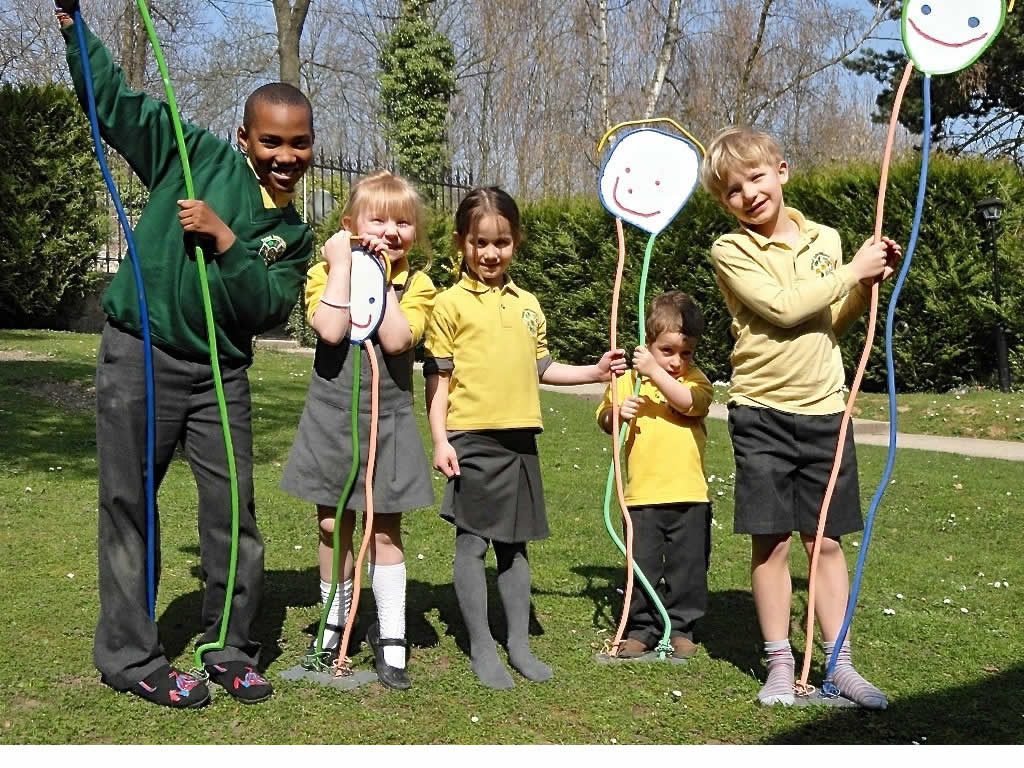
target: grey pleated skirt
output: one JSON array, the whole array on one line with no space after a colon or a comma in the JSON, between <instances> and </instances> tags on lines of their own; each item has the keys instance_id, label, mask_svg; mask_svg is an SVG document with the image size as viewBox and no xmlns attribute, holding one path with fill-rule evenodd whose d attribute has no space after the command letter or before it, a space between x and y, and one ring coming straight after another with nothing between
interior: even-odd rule
<instances>
[{"instance_id":1,"label":"grey pleated skirt","mask_svg":"<svg viewBox=\"0 0 1024 768\"><path fill-rule=\"evenodd\" d=\"M536 441L536 431L521 429L451 432L448 439L456 452L461 476L449 480L445 490L440 516L455 526L490 540L506 543L517 543L548 538L549 532Z\"/></svg>"},{"instance_id":2,"label":"grey pleated skirt","mask_svg":"<svg viewBox=\"0 0 1024 768\"><path fill-rule=\"evenodd\" d=\"M371 415L371 373L365 350L345 344L336 347L320 344L317 349L310 385L297 433L282 477L281 486L288 493L318 505L337 506L353 463L352 428L353 358L356 353L362 355L358 423L359 455L357 476L344 508L365 511L365 473L368 456ZM412 372L412 353L394 356L384 355L375 347L380 371L377 446L373 484L374 511L381 514L398 513L434 505L430 470L414 414L411 386Z\"/></svg>"}]
</instances>

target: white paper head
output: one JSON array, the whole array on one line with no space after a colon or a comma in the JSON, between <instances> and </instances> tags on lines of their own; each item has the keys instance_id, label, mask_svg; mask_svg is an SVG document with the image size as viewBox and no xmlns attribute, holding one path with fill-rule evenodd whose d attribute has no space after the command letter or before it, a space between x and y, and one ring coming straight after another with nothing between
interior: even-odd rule
<instances>
[{"instance_id":1,"label":"white paper head","mask_svg":"<svg viewBox=\"0 0 1024 768\"><path fill-rule=\"evenodd\" d=\"M905 50L918 70L930 75L940 75L959 71L974 63L995 40L1003 26L1007 10L1005 0L904 0L902 19L902 33Z\"/></svg>"},{"instance_id":2,"label":"white paper head","mask_svg":"<svg viewBox=\"0 0 1024 768\"><path fill-rule=\"evenodd\" d=\"M652 234L657 234L669 224L686 203L697 184L701 157L695 146L681 137L651 128L639 128L626 133L613 144L602 166L599 177L599 196L604 207L615 216Z\"/></svg>"},{"instance_id":3,"label":"white paper head","mask_svg":"<svg viewBox=\"0 0 1024 768\"><path fill-rule=\"evenodd\" d=\"M384 313L386 298L386 281L384 269L379 260L371 256L363 248L353 247L350 294L350 316L351 320L350 337L351 344L359 344L371 336L378 328Z\"/></svg>"}]
</instances>

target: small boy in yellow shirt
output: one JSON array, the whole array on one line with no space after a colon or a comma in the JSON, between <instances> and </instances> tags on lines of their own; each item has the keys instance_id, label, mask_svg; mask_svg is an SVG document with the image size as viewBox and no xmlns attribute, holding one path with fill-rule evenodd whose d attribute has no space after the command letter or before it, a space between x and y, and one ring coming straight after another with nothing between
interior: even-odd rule
<instances>
[{"instance_id":1,"label":"small boy in yellow shirt","mask_svg":"<svg viewBox=\"0 0 1024 768\"><path fill-rule=\"evenodd\" d=\"M694 627L707 610L711 511L703 461L706 438L705 420L714 396L710 381L693 363L695 348L704 326L703 316L693 299L682 291L670 291L655 298L645 324L645 344L636 348L631 372L617 379L620 418L630 423L624 448L628 478L624 493L633 526L633 560L657 593L668 614L674 657L691 658L699 649L693 640ZM663 632L655 604L642 589L635 585L630 605L626 636L617 655L621 658L637 658L654 648ZM612 432L612 394L610 385L596 414L601 429ZM637 395L632 394L638 376L641 384Z\"/></svg>"}]
</instances>

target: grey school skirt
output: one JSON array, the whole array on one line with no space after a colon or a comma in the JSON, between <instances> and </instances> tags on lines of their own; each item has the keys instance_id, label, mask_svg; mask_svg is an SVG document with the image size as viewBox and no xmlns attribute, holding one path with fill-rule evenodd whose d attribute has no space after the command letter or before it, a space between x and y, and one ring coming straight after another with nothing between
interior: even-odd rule
<instances>
[{"instance_id":1,"label":"grey school skirt","mask_svg":"<svg viewBox=\"0 0 1024 768\"><path fill-rule=\"evenodd\" d=\"M359 447L358 473L345 509L365 510L365 473L368 456L371 413L371 372L365 348L354 349L347 343L335 347L318 343L313 371L303 413L281 482L282 490L318 505L337 506L353 462L352 433L353 358L356 353L361 355L360 397L358 421ZM394 356L385 355L375 346L380 371L378 428L373 487L374 513L397 513L434 505L430 471L413 410L412 385L412 352Z\"/></svg>"},{"instance_id":2,"label":"grey school skirt","mask_svg":"<svg viewBox=\"0 0 1024 768\"><path fill-rule=\"evenodd\" d=\"M439 516L458 527L487 539L504 543L518 543L547 538L549 534L536 441L536 431L523 429L504 429L449 433L449 440L456 452L461 475L448 480Z\"/></svg>"}]
</instances>

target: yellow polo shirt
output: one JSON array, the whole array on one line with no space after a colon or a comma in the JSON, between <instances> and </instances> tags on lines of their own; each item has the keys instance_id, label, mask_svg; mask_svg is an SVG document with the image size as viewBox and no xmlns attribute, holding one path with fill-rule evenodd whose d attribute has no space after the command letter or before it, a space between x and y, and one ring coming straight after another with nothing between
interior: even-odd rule
<instances>
[{"instance_id":1,"label":"yellow polo shirt","mask_svg":"<svg viewBox=\"0 0 1024 768\"><path fill-rule=\"evenodd\" d=\"M745 228L722 236L712 245L711 254L718 283L732 318L731 331L736 341L732 354L731 402L801 414L829 414L844 411L843 388L845 376L838 340L863 313L870 299L870 289L861 284L849 266L842 263L841 242L837 230L808 221L797 210L786 207L786 212L799 228L801 237L795 247L769 239Z\"/></svg>"},{"instance_id":2,"label":"yellow polo shirt","mask_svg":"<svg viewBox=\"0 0 1024 768\"><path fill-rule=\"evenodd\" d=\"M683 414L670 405L660 390L647 377L642 377L638 395L644 400L628 431L624 446L628 479L625 488L625 499L628 506L641 506L658 504L704 502L709 501L704 469L704 453L707 435L704 421L713 400L712 384L701 370L692 366L678 381L690 388L693 401L690 408ZM634 369L617 379L618 403L632 395L637 375ZM596 411L598 422L612 406L610 385Z\"/></svg>"},{"instance_id":3,"label":"yellow polo shirt","mask_svg":"<svg viewBox=\"0 0 1024 768\"><path fill-rule=\"evenodd\" d=\"M398 287L405 286L405 290L400 299L399 305L409 324L412 332L414 347L423 337L429 316L431 312L437 291L428 275L421 271L415 272L410 276L408 263L405 259L392 275L392 284ZM305 290L306 312L307 323L311 323L313 315L317 308L325 290L329 270L327 262L319 261L308 270Z\"/></svg>"},{"instance_id":4,"label":"yellow polo shirt","mask_svg":"<svg viewBox=\"0 0 1024 768\"><path fill-rule=\"evenodd\" d=\"M273 193L261 184L260 187L263 204L265 209L282 208L291 203L294 197L294 193L275 192ZM247 163L252 170L254 175L258 180L258 175L250 159L247 156Z\"/></svg>"},{"instance_id":5,"label":"yellow polo shirt","mask_svg":"<svg viewBox=\"0 0 1024 768\"><path fill-rule=\"evenodd\" d=\"M447 428L451 430L471 430L525 428L542 429L539 393L539 372L550 359L546 341L546 321L536 297L509 281L500 288L492 288L463 273L459 282L438 295L427 329L425 370L450 371Z\"/></svg>"}]
</instances>

